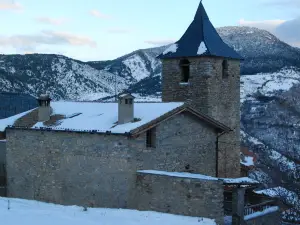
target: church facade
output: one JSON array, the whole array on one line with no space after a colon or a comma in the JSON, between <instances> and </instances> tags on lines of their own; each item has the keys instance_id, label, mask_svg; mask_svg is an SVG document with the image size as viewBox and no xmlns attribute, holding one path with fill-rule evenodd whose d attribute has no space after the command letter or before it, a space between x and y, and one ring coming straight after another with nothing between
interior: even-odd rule
<instances>
[{"instance_id":1,"label":"church facade","mask_svg":"<svg viewBox=\"0 0 300 225\"><path fill-rule=\"evenodd\" d=\"M201 2L193 22L179 41L172 45L158 57L162 60L163 69L162 76L162 103L135 103L133 94L121 94L117 103L59 102L51 102L49 95L43 95L38 99L39 107L12 120L0 120L1 136L6 138L6 153L7 189L9 197L32 199L67 205L78 205L88 207L124 208L155 211L215 219L218 224L223 224L224 212L224 189L226 185L246 186L257 185L257 182L248 178L240 178L240 154L239 127L240 119L239 106L240 56L223 42L210 22ZM244 210L243 190L236 189L235 202L232 211L241 218ZM268 220L275 219L273 215Z\"/></svg>"}]
</instances>

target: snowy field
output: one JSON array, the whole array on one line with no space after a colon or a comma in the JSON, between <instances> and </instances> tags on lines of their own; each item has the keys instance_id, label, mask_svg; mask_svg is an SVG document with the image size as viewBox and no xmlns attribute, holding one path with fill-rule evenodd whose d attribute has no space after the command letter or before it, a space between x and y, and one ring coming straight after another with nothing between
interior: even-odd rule
<instances>
[{"instance_id":1,"label":"snowy field","mask_svg":"<svg viewBox=\"0 0 300 225\"><path fill-rule=\"evenodd\" d=\"M258 91L262 94L266 96L272 96L274 92L279 91L287 91L300 81L300 73L292 68L286 68L274 73L262 73L254 75L245 75L241 76L241 102L251 99L251 95Z\"/></svg>"},{"instance_id":2,"label":"snowy field","mask_svg":"<svg viewBox=\"0 0 300 225\"><path fill-rule=\"evenodd\" d=\"M85 212L82 207L72 206L64 206L44 203L35 201L31 201L18 199L0 198L0 216L1 224L6 225L75 225L120 225L118 224L127 225L166 225L170 224L175 225L217 225L213 220L204 218L189 217L153 212L143 212L134 210L116 209L103 209L89 208Z\"/></svg>"}]
</instances>

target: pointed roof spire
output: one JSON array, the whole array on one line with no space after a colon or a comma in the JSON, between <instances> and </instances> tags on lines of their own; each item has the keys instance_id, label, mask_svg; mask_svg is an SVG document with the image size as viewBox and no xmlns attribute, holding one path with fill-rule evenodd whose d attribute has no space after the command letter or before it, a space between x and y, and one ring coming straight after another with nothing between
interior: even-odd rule
<instances>
[{"instance_id":1,"label":"pointed roof spire","mask_svg":"<svg viewBox=\"0 0 300 225\"><path fill-rule=\"evenodd\" d=\"M235 50L230 47L225 43L223 41L210 21L205 9L203 5L201 0L193 21L188 28L180 40L173 44L160 55L157 57L161 59L170 58L192 57L204 55L207 56L216 56L228 58L239 59L243 59Z\"/></svg>"}]
</instances>

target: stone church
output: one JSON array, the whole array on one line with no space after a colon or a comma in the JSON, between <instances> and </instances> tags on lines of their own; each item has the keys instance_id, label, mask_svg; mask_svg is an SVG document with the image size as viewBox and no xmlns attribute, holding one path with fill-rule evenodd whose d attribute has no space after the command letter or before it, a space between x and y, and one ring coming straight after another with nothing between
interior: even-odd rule
<instances>
[{"instance_id":1,"label":"stone church","mask_svg":"<svg viewBox=\"0 0 300 225\"><path fill-rule=\"evenodd\" d=\"M152 210L192 216L201 216L215 219L219 224L223 224L224 210L224 185L257 185L257 182L247 178L240 178L240 64L241 56L223 42L208 18L202 3L200 3L193 21L179 41L175 43L158 56L162 62L162 103L135 103L133 94L125 93L120 95L117 103L79 102L52 102L49 95L42 95L38 100L39 106L35 109L8 119L0 120L0 129L2 139L6 139L6 154L7 186L8 196L13 197L39 200L69 205L79 205L93 207L130 208L142 210ZM232 207L233 212L242 217L240 206ZM244 200L240 200L243 209Z\"/></svg>"}]
</instances>

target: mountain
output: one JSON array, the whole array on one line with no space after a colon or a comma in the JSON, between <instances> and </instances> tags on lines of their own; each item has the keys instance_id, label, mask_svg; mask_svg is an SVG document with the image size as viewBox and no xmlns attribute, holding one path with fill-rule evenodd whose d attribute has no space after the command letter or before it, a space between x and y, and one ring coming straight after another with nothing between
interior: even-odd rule
<instances>
[{"instance_id":1,"label":"mountain","mask_svg":"<svg viewBox=\"0 0 300 225\"><path fill-rule=\"evenodd\" d=\"M1 91L27 93L36 96L47 90L50 92L54 99L77 100L88 98L98 98L115 93L114 92L115 78L118 84L118 87L122 89L127 87L125 78L117 77L111 73L101 70L97 70L85 63L59 55L35 54L31 54L29 55L0 55L0 86ZM99 93L98 95L94 96L94 93Z\"/></svg>"},{"instance_id":2,"label":"mountain","mask_svg":"<svg viewBox=\"0 0 300 225\"><path fill-rule=\"evenodd\" d=\"M242 143L258 156L258 160L256 164L257 169L252 171L250 176L264 183L266 187L281 186L300 196L300 103L300 49L292 47L281 41L269 32L255 28L243 27L224 27L217 30L224 41L231 46L243 56L244 60L241 65L241 115ZM4 91L22 92L36 96L45 91L50 91L52 97L57 100L61 99L70 100L109 100L114 94L126 89L137 94L139 101L159 101L161 94L161 63L155 57L165 50L168 46L138 50L113 60L103 61L83 62L58 55L45 55L41 54L25 55L0 55L0 89ZM295 200L291 204L300 211L300 202Z\"/></svg>"}]
</instances>

